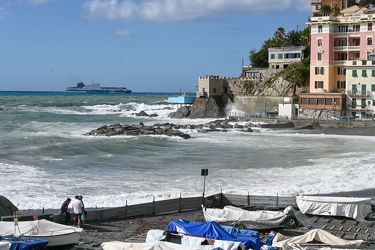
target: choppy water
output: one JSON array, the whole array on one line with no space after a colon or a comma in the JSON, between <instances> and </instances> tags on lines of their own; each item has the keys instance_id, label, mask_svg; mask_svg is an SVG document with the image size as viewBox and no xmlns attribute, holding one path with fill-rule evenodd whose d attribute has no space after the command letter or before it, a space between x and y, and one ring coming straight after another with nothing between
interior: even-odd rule
<instances>
[{"instance_id":1,"label":"choppy water","mask_svg":"<svg viewBox=\"0 0 375 250\"><path fill-rule=\"evenodd\" d=\"M174 94L134 93L127 95L93 95L45 92L0 92L0 176L1 190L0 194L8 198L20 209L59 208L63 200L76 194L83 194L86 207L112 207L149 201L177 197L200 196L203 191L203 178L200 174L202 168L210 169L206 181L206 194L211 195L222 191L226 193L279 195L302 193L313 194L361 190L374 187L375 137L343 136L312 134L307 131L276 131L262 130L258 133L245 133L240 131L201 133L193 130L185 131L193 137L187 140L163 136L146 136L88 137L83 134L103 125L116 123L135 124L142 122L147 125L162 122L168 122L182 124L201 124L209 120L181 120L171 119L166 116L176 109L166 103L167 98ZM148 114L157 113L157 118L137 117L133 114L145 109Z\"/></svg>"}]
</instances>

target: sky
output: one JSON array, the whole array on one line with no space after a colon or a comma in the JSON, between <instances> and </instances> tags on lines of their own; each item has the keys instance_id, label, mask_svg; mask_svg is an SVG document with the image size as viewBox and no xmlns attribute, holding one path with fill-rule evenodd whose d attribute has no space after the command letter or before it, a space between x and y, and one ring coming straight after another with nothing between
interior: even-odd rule
<instances>
[{"instance_id":1,"label":"sky","mask_svg":"<svg viewBox=\"0 0 375 250\"><path fill-rule=\"evenodd\" d=\"M224 77L238 77L241 73L241 67L249 65L249 52L254 49L259 50L265 40L272 38L278 27L283 27L286 32L307 28L306 22L311 15L311 5L309 0L0 0L0 91L65 91L66 87L75 86L78 82L97 83L107 87L126 87L135 92L189 92L194 93L200 76L217 75Z\"/></svg>"}]
</instances>

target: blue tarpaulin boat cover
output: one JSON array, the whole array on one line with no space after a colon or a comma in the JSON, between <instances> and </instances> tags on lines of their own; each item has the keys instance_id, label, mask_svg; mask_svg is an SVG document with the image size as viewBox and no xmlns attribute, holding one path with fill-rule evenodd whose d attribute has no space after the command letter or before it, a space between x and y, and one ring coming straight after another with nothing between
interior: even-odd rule
<instances>
[{"instance_id":1,"label":"blue tarpaulin boat cover","mask_svg":"<svg viewBox=\"0 0 375 250\"><path fill-rule=\"evenodd\" d=\"M247 249L260 250L261 246L261 242L259 236L235 236L231 235L222 227L216 222L193 222L181 220L174 220L169 223L167 230L181 234L203 237L211 239L224 240L237 242L241 242L245 245Z\"/></svg>"},{"instance_id":2,"label":"blue tarpaulin boat cover","mask_svg":"<svg viewBox=\"0 0 375 250\"><path fill-rule=\"evenodd\" d=\"M42 250L46 249L48 242L49 241L39 238L17 237L9 236L0 236L0 241L6 242L10 242L11 244L10 249L8 250Z\"/></svg>"}]
</instances>

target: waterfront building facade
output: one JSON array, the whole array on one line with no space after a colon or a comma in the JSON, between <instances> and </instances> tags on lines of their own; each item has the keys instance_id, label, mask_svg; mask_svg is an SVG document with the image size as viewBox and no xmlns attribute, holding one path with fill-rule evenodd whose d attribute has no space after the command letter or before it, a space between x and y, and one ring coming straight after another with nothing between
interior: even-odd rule
<instances>
[{"instance_id":1,"label":"waterfront building facade","mask_svg":"<svg viewBox=\"0 0 375 250\"><path fill-rule=\"evenodd\" d=\"M220 77L217 75L208 75L204 77L199 77L198 82L198 84L196 88L196 97L199 98L207 98L211 96L220 96L224 94L229 95L228 82L226 78L227 77Z\"/></svg>"},{"instance_id":2,"label":"waterfront building facade","mask_svg":"<svg viewBox=\"0 0 375 250\"><path fill-rule=\"evenodd\" d=\"M340 110L340 115L359 117L363 119L369 116L373 116L375 87L375 56L374 52L375 46L375 15L367 14L364 12L355 12L350 15L336 16L326 16L312 17L308 23L311 28L311 39L310 90L310 94L302 94L300 97L300 109L308 108L335 109Z\"/></svg>"},{"instance_id":3,"label":"waterfront building facade","mask_svg":"<svg viewBox=\"0 0 375 250\"><path fill-rule=\"evenodd\" d=\"M287 68L289 64L297 62L300 62L303 58L305 47L303 46L291 46L287 47L282 47L268 48L268 58L269 68L274 69L283 69Z\"/></svg>"}]
</instances>

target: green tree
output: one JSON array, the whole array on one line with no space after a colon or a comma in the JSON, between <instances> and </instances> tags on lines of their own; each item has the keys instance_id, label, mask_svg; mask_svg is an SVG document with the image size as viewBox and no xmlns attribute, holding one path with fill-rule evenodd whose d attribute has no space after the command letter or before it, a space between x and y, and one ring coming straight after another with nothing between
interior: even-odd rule
<instances>
[{"instance_id":1,"label":"green tree","mask_svg":"<svg viewBox=\"0 0 375 250\"><path fill-rule=\"evenodd\" d=\"M247 80L243 82L243 89L246 94L252 94L254 91L254 86L255 86L253 82L254 81L248 80Z\"/></svg>"},{"instance_id":2,"label":"green tree","mask_svg":"<svg viewBox=\"0 0 375 250\"><path fill-rule=\"evenodd\" d=\"M332 10L330 6L325 4L324 3L321 7L320 12L319 10L319 14L323 16L327 16L331 14Z\"/></svg>"},{"instance_id":3,"label":"green tree","mask_svg":"<svg viewBox=\"0 0 375 250\"><path fill-rule=\"evenodd\" d=\"M303 31L302 29L301 36L301 44L302 46L306 46L310 43L309 42L311 27L310 26L306 27Z\"/></svg>"},{"instance_id":4,"label":"green tree","mask_svg":"<svg viewBox=\"0 0 375 250\"><path fill-rule=\"evenodd\" d=\"M285 37L284 41L283 46L301 46L301 32L293 30L289 32L288 33Z\"/></svg>"},{"instance_id":5,"label":"green tree","mask_svg":"<svg viewBox=\"0 0 375 250\"><path fill-rule=\"evenodd\" d=\"M274 39L277 45L280 46L281 46L282 43L283 45L283 42L285 34L285 29L282 27L278 27L276 32L274 34Z\"/></svg>"},{"instance_id":6,"label":"green tree","mask_svg":"<svg viewBox=\"0 0 375 250\"><path fill-rule=\"evenodd\" d=\"M340 9L336 4L332 9L332 13L336 16L338 16L339 15L341 10Z\"/></svg>"}]
</instances>

